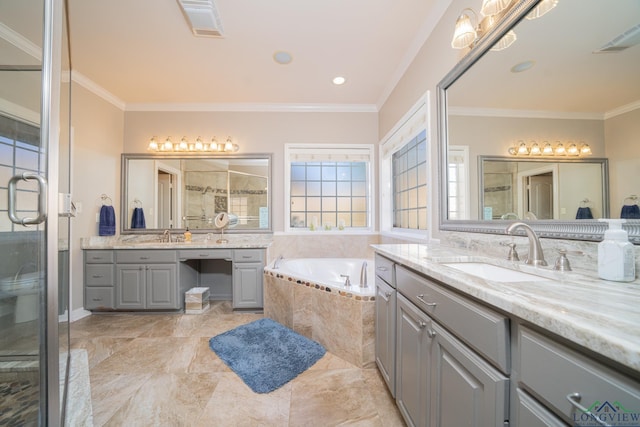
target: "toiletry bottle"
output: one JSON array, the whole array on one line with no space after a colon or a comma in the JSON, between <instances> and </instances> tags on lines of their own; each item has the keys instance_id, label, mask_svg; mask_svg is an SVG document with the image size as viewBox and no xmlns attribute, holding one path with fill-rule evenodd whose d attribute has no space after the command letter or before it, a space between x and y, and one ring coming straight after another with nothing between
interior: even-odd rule
<instances>
[{"instance_id":1,"label":"toiletry bottle","mask_svg":"<svg viewBox=\"0 0 640 427\"><path fill-rule=\"evenodd\" d=\"M184 238L185 242L191 242L192 240L192 234L187 227L186 230L184 233Z\"/></svg>"},{"instance_id":2,"label":"toiletry bottle","mask_svg":"<svg viewBox=\"0 0 640 427\"><path fill-rule=\"evenodd\" d=\"M603 219L600 221L605 221L609 223L609 228L605 231L603 241L598 244L598 273L599 277L606 280L626 282L635 280L635 261L634 246L628 240L628 233L622 229L622 224L625 220L615 219Z\"/></svg>"}]
</instances>

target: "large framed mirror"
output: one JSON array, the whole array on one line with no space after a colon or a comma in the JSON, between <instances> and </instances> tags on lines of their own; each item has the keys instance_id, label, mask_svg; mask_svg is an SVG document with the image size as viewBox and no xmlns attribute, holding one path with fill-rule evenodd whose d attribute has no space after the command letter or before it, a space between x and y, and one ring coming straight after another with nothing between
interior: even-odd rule
<instances>
[{"instance_id":1,"label":"large framed mirror","mask_svg":"<svg viewBox=\"0 0 640 427\"><path fill-rule=\"evenodd\" d=\"M231 214L238 220L224 232L246 233L271 232L271 154L255 154L224 156L200 155L170 155L122 154L121 233L126 234L156 233L166 229L189 229L194 232L217 231L215 216L222 212Z\"/></svg>"},{"instance_id":2,"label":"large framed mirror","mask_svg":"<svg viewBox=\"0 0 640 427\"><path fill-rule=\"evenodd\" d=\"M516 218L527 222L543 237L600 241L607 224L597 219L627 217L625 226L633 243L640 244L640 220L626 215L628 206L637 207L640 194L640 103L640 30L640 3L635 0L604 2L600 0L559 0L553 9L537 18L531 13L541 0L514 0L515 4L498 25L479 40L476 44L438 85L438 142L440 157L440 230L504 234L508 223ZM535 169L547 180L549 204L544 214L535 214L527 205L526 194L516 192L524 179L518 170ZM553 193L553 171L563 177L560 182L570 182L569 190ZM504 49L499 49L497 44L508 31L516 32L516 42ZM573 168L594 168L593 172L566 177L569 164ZM583 207L589 207L593 220L582 217ZM541 153L545 145L551 149L547 154ZM556 150L561 144L565 151Z\"/></svg>"}]
</instances>

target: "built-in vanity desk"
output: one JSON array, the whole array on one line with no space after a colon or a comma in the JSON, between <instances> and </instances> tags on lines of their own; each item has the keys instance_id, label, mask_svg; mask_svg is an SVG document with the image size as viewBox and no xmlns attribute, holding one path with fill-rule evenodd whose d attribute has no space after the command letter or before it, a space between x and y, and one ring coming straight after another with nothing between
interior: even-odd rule
<instances>
[{"instance_id":1,"label":"built-in vanity desk","mask_svg":"<svg viewBox=\"0 0 640 427\"><path fill-rule=\"evenodd\" d=\"M93 311L170 310L180 310L184 308L184 295L187 290L196 287L208 287L212 300L231 300L234 309L245 309L258 310L263 308L263 270L266 259L266 248L271 244L268 238L260 236L241 239L229 239L230 243L218 244L213 241L163 243L151 241L121 240L114 238L95 238L83 239L82 246L84 254L84 308Z\"/></svg>"},{"instance_id":2,"label":"built-in vanity desk","mask_svg":"<svg viewBox=\"0 0 640 427\"><path fill-rule=\"evenodd\" d=\"M557 272L549 268L539 269L436 245L376 245L376 361L408 425L436 427L465 425L534 427L543 426L638 426L640 417L640 283L615 283L572 272ZM464 263L489 264L499 267L485 275L463 272L455 266Z\"/></svg>"}]
</instances>

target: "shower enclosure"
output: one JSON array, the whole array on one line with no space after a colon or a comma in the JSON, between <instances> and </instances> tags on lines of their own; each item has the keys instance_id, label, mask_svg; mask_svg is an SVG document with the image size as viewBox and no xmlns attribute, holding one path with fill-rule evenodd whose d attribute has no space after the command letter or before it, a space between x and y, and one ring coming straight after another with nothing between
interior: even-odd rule
<instances>
[{"instance_id":1,"label":"shower enclosure","mask_svg":"<svg viewBox=\"0 0 640 427\"><path fill-rule=\"evenodd\" d=\"M69 156L70 152L70 63L67 34L65 5L63 0L20 0L0 3L0 91L0 425L63 425L69 356L68 265L70 206Z\"/></svg>"}]
</instances>

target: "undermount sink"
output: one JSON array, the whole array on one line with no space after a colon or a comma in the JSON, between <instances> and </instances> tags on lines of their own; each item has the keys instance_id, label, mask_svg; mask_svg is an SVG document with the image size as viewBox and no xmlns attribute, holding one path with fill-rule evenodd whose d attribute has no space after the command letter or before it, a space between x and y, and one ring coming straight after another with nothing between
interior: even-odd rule
<instances>
[{"instance_id":1,"label":"undermount sink","mask_svg":"<svg viewBox=\"0 0 640 427\"><path fill-rule=\"evenodd\" d=\"M457 262L455 263L444 263L443 265L450 267L471 275L487 280L498 282L526 282L545 281L550 279L529 273L528 273L481 262Z\"/></svg>"}]
</instances>

